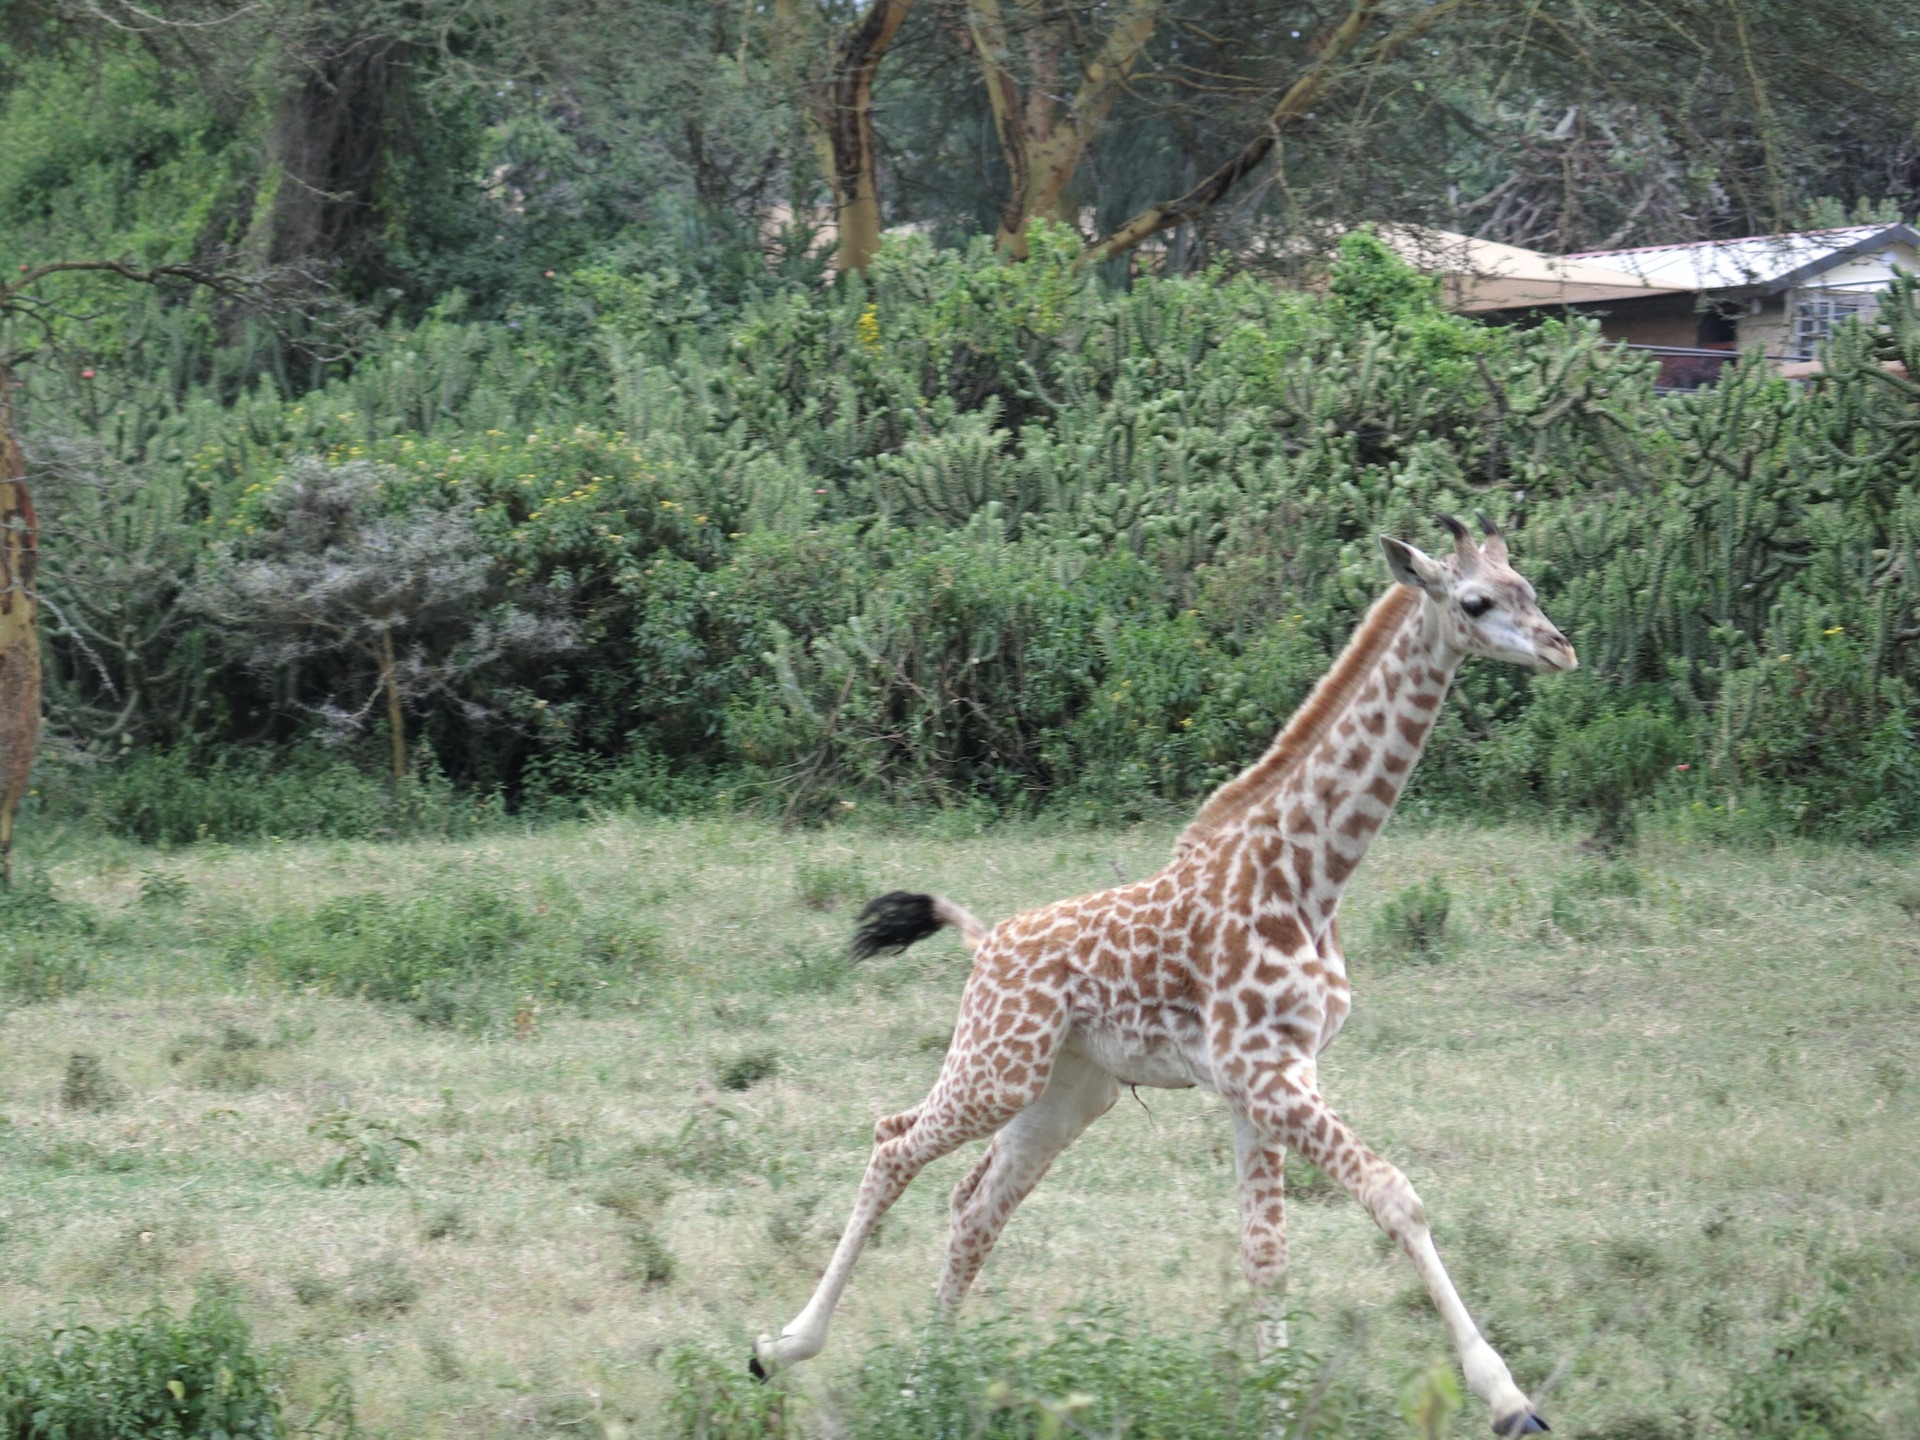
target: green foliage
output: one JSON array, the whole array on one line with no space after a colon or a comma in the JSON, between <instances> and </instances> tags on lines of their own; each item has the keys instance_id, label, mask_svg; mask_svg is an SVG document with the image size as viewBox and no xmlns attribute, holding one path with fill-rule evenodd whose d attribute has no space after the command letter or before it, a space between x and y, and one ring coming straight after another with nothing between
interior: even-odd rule
<instances>
[{"instance_id":1,"label":"green foliage","mask_svg":"<svg viewBox=\"0 0 1920 1440\"><path fill-rule=\"evenodd\" d=\"M876 1350L864 1364L850 1433L871 1440L984 1435L1035 1440L1075 1433L1154 1435L1169 1440L1266 1436L1298 1427L1314 1369L1309 1357L1287 1350L1255 1363L1237 1337L1142 1332L1138 1317L1090 1308L1043 1332L1005 1318L924 1334ZM1303 1427L1303 1433L1339 1434L1339 1424Z\"/></svg>"},{"instance_id":2,"label":"green foliage","mask_svg":"<svg viewBox=\"0 0 1920 1440\"><path fill-rule=\"evenodd\" d=\"M834 1415L834 1430L854 1440L1051 1440L1070 1435L1144 1435L1170 1440L1229 1440L1282 1433L1331 1437L1353 1433L1346 1397L1315 1396L1308 1402L1315 1366L1299 1352L1281 1352L1263 1362L1250 1361L1241 1337L1142 1333L1136 1317L1098 1308L1079 1311L1047 1330L1005 1318L929 1330L874 1348L863 1362L855 1388ZM687 1349L671 1359L670 1435L686 1440L745 1440L807 1433L791 1414L791 1397L782 1381L759 1386L739 1367Z\"/></svg>"},{"instance_id":3,"label":"green foliage","mask_svg":"<svg viewBox=\"0 0 1920 1440\"><path fill-rule=\"evenodd\" d=\"M90 975L90 947L86 942L96 929L90 912L84 906L58 898L44 869L23 865L15 875L11 887L0 891L0 999L23 1003L56 999L85 987Z\"/></svg>"},{"instance_id":4,"label":"green foliage","mask_svg":"<svg viewBox=\"0 0 1920 1440\"><path fill-rule=\"evenodd\" d=\"M394 1123L364 1117L339 1109L311 1123L309 1133L334 1145L337 1152L326 1161L316 1178L321 1186L358 1186L398 1183L402 1151L421 1152L421 1143L401 1133Z\"/></svg>"},{"instance_id":5,"label":"green foliage","mask_svg":"<svg viewBox=\"0 0 1920 1440\"><path fill-rule=\"evenodd\" d=\"M1862 1401L1859 1368L1861 1354L1847 1318L1848 1287L1837 1279L1831 1292L1804 1319L1797 1334L1764 1361L1740 1369L1718 1417L1728 1434L1736 1440L1877 1440L1884 1433Z\"/></svg>"},{"instance_id":6,"label":"green foliage","mask_svg":"<svg viewBox=\"0 0 1920 1440\"><path fill-rule=\"evenodd\" d=\"M660 1287L672 1283L678 1264L666 1244L651 1224L639 1223L630 1228L627 1234L630 1274L648 1288Z\"/></svg>"},{"instance_id":7,"label":"green foliage","mask_svg":"<svg viewBox=\"0 0 1920 1440\"><path fill-rule=\"evenodd\" d=\"M136 754L120 762L60 779L55 793L104 829L150 844L177 846L203 841L241 841L269 838L371 839L414 834L458 834L488 824L496 817L487 800L457 797L443 777L429 771L413 775L399 790L336 753L309 747L282 754L259 748L196 752L182 748Z\"/></svg>"},{"instance_id":8,"label":"green foliage","mask_svg":"<svg viewBox=\"0 0 1920 1440\"><path fill-rule=\"evenodd\" d=\"M57 1330L37 1341L0 1342L0 1436L7 1440L227 1440L277 1440L292 1433L281 1414L278 1379L271 1366L254 1352L250 1332L230 1300L210 1293L197 1300L183 1320L159 1304L128 1324L100 1331L85 1327Z\"/></svg>"},{"instance_id":9,"label":"green foliage","mask_svg":"<svg viewBox=\"0 0 1920 1440\"><path fill-rule=\"evenodd\" d=\"M1405 958L1417 961L1430 961L1440 957L1444 949L1452 896L1442 877L1436 874L1423 883L1404 887L1384 904L1375 922L1372 938L1373 949L1383 959Z\"/></svg>"},{"instance_id":10,"label":"green foliage","mask_svg":"<svg viewBox=\"0 0 1920 1440\"><path fill-rule=\"evenodd\" d=\"M100 1056L91 1052L74 1052L69 1057L63 1076L60 1091L61 1104L69 1109L102 1110L114 1108L126 1098L127 1088L108 1071Z\"/></svg>"},{"instance_id":11,"label":"green foliage","mask_svg":"<svg viewBox=\"0 0 1920 1440\"><path fill-rule=\"evenodd\" d=\"M1699 807L1699 823L1888 838L1920 829L1913 695L1920 684L1920 389L1881 363L1920 350L1909 285L1873 327L1844 331L1823 382L1796 390L1745 364L1708 392L1655 397L1651 370L1579 320L1496 330L1444 313L1429 286L1364 230L1347 235L1325 296L1285 292L1246 276L1148 280L1114 291L1077 269L1069 236L1041 228L1027 265L892 239L867 277L718 304L684 272L638 261L565 271L511 327L462 319L455 305L384 333L348 374L292 400L270 392L92 413L42 375L34 413L120 439L114 465L139 466L154 584L49 562L49 594L87 610L92 631L132 637L109 657L64 633L51 642L54 714L90 736L92 766L50 771L43 805L84 805L101 824L146 838L443 831L490 820L502 805L555 816L614 806L677 812L723 801L817 821L870 801L918 803L972 816L1055 808L1118 820L1200 795L1258 753L1386 582L1374 535L1424 536L1433 510L1493 512L1584 665L1566 678L1469 663L1414 785L1419 803L1590 815L1607 846L1629 839L1637 810L1659 800ZM404 796L384 795L369 741L310 758L327 713L358 715L371 694L371 661L306 649L294 664L253 668L274 626L235 609L219 624L180 599L185 572L230 572L244 535L315 462L332 475L376 474L378 523L459 537L468 590L424 641L406 695L437 764ZM48 503L106 553L135 553L81 479L112 467L75 458Z\"/></svg>"},{"instance_id":12,"label":"green foliage","mask_svg":"<svg viewBox=\"0 0 1920 1440\"><path fill-rule=\"evenodd\" d=\"M650 933L618 918L599 919L586 913L571 892L550 885L531 903L510 885L485 875L450 874L430 892L394 899L376 891L340 897L307 914L248 928L233 941L229 953L234 965L263 971L283 981L402 1006L424 1024L480 1029L527 1000L589 1005L645 965L654 948Z\"/></svg>"},{"instance_id":13,"label":"green foliage","mask_svg":"<svg viewBox=\"0 0 1920 1440\"><path fill-rule=\"evenodd\" d=\"M731 1057L720 1064L716 1072L716 1080L721 1089L733 1091L745 1091L760 1081L779 1073L780 1065L777 1053L770 1050L756 1050Z\"/></svg>"},{"instance_id":14,"label":"green foliage","mask_svg":"<svg viewBox=\"0 0 1920 1440\"><path fill-rule=\"evenodd\" d=\"M1634 804L1649 797L1687 751L1687 738L1671 716L1638 706L1605 716L1562 735L1549 760L1551 793L1566 807L1592 812L1598 819L1597 840L1610 849L1632 839Z\"/></svg>"}]
</instances>

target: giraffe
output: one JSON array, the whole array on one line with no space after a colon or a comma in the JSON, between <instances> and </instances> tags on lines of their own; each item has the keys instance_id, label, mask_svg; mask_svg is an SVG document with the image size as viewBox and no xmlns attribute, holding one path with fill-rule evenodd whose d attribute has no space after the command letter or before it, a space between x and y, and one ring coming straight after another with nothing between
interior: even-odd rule
<instances>
[{"instance_id":1,"label":"giraffe","mask_svg":"<svg viewBox=\"0 0 1920 1440\"><path fill-rule=\"evenodd\" d=\"M1477 654L1554 672L1577 668L1573 647L1540 611L1531 585L1510 567L1504 537L1484 516L1478 543L1458 520L1443 515L1455 552L1439 560L1398 539L1379 537L1394 583L1377 601L1329 671L1259 761L1213 793L1178 840L1171 864L1151 878L1020 914L991 929L945 898L896 890L868 904L853 942L856 956L906 946L951 925L975 954L952 1043L933 1089L917 1108L878 1121L872 1155L847 1227L808 1305L779 1335L760 1337L749 1366L758 1378L817 1354L857 1257L881 1216L925 1165L971 1140L992 1136L984 1156L958 1185L937 1304L944 1314L958 1306L1011 1214L1067 1146L1114 1104L1122 1085L1212 1088L1233 1113L1244 1272L1261 1304L1256 1345L1284 1344L1283 1300L1288 1261L1283 1188L1283 1158L1291 1147L1350 1192L1413 1264L1450 1333L1470 1391L1489 1406L1496 1433L1519 1436L1548 1428L1464 1307L1434 1247L1422 1202L1403 1173L1363 1145L1319 1095L1316 1061L1350 1011L1350 988L1333 921L1344 890L1416 764L1458 665Z\"/></svg>"}]
</instances>

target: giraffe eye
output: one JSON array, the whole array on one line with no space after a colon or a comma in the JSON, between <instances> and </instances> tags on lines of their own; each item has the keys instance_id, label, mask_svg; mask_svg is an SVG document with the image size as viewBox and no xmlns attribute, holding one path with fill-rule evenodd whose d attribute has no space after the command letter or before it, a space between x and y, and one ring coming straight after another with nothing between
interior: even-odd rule
<instances>
[{"instance_id":1,"label":"giraffe eye","mask_svg":"<svg viewBox=\"0 0 1920 1440\"><path fill-rule=\"evenodd\" d=\"M1472 618L1477 618L1483 615L1493 606L1493 602L1490 598L1483 596L1477 596L1462 602L1461 608L1466 615Z\"/></svg>"}]
</instances>

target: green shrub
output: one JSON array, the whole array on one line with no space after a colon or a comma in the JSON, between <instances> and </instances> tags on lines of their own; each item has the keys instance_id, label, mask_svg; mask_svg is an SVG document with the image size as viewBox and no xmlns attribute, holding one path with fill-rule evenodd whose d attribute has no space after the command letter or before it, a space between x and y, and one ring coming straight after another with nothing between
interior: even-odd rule
<instances>
[{"instance_id":1,"label":"green shrub","mask_svg":"<svg viewBox=\"0 0 1920 1440\"><path fill-rule=\"evenodd\" d=\"M1549 761L1552 793L1564 807L1592 814L1597 822L1595 841L1607 851L1631 842L1635 829L1635 807L1652 795L1687 751L1687 737L1671 717L1637 706L1621 713L1606 715L1561 737Z\"/></svg>"},{"instance_id":2,"label":"green shrub","mask_svg":"<svg viewBox=\"0 0 1920 1440\"><path fill-rule=\"evenodd\" d=\"M230 944L229 959L236 967L262 969L286 982L406 1007L423 1024L472 1028L485 1026L527 999L586 1005L646 964L654 948L650 933L627 924L595 925L570 894L556 888L532 904L500 882L470 875L446 876L427 893L395 898L374 891L332 899L308 914L283 917L246 930Z\"/></svg>"},{"instance_id":3,"label":"green shrub","mask_svg":"<svg viewBox=\"0 0 1920 1440\"><path fill-rule=\"evenodd\" d=\"M278 1439L293 1433L281 1415L278 1378L272 1366L254 1353L250 1331L229 1300L210 1293L196 1302L183 1320L159 1304L131 1323L103 1330L80 1328L56 1330L41 1339L0 1342L0 1440L158 1440Z\"/></svg>"},{"instance_id":4,"label":"green shrub","mask_svg":"<svg viewBox=\"0 0 1920 1440\"><path fill-rule=\"evenodd\" d=\"M649 1288L664 1286L672 1282L678 1265L665 1242L651 1224L639 1223L629 1229L627 1237L629 1254L628 1269L630 1275Z\"/></svg>"},{"instance_id":5,"label":"green shrub","mask_svg":"<svg viewBox=\"0 0 1920 1440\"><path fill-rule=\"evenodd\" d=\"M98 1055L90 1052L75 1052L70 1055L63 1075L60 1093L61 1104L69 1109L102 1110L114 1108L126 1098L127 1088L109 1072Z\"/></svg>"},{"instance_id":6,"label":"green shrub","mask_svg":"<svg viewBox=\"0 0 1920 1440\"><path fill-rule=\"evenodd\" d=\"M811 822L872 801L920 803L972 818L1053 808L1115 820L1191 800L1257 754L1385 583L1374 534L1423 535L1433 510L1497 509L1548 611L1577 641L1582 671L1558 678L1469 663L1413 785L1425 805L1562 810L1623 845L1641 808L1668 790L1728 834L1839 833L1875 840L1920 832L1914 693L1920 688L1920 390L1886 382L1885 359L1920 356L1915 282L1901 280L1874 327L1846 327L1818 385L1790 389L1753 361L1697 394L1655 396L1650 365L1604 341L1588 319L1498 329L1444 313L1432 286L1367 234L1347 236L1325 294L1288 293L1253 275L1100 284L1058 231L1023 265L896 238L859 283L773 290L718 311L691 272L564 271L513 328L434 318L380 336L344 377L303 394L201 395L176 415L116 416L114 446L137 483L56 466L41 492L76 543L48 556L47 593L129 647L114 681L62 634L49 638L49 703L85 734L136 696L127 756L48 771L39 813L76 812L142 840L441 832L488 823L508 804L535 814L753 804ZM258 520L285 475L314 455L330 465L377 464L383 516L466 527L488 574L439 644L406 658L422 738L442 764L396 795L351 757L313 745L328 716L362 712L366 666L333 657L256 668L262 634L184 610L182 585L227 538ZM569 645L530 646L528 626L565 614ZM424 679L486 671L485 696ZM88 432L106 423L73 398L64 422Z\"/></svg>"},{"instance_id":7,"label":"green shrub","mask_svg":"<svg viewBox=\"0 0 1920 1440\"><path fill-rule=\"evenodd\" d=\"M401 1133L394 1123L359 1116L341 1109L322 1117L309 1125L309 1133L331 1143L337 1150L324 1164L316 1178L321 1186L357 1186L398 1183L402 1151L422 1152L421 1143Z\"/></svg>"},{"instance_id":8,"label":"green shrub","mask_svg":"<svg viewBox=\"0 0 1920 1440\"><path fill-rule=\"evenodd\" d=\"M795 889L804 907L813 910L830 910L840 902L858 899L868 894L871 888L858 864L853 862L837 863L804 860L795 867Z\"/></svg>"},{"instance_id":9,"label":"green shrub","mask_svg":"<svg viewBox=\"0 0 1920 1440\"><path fill-rule=\"evenodd\" d=\"M56 999L85 987L91 976L89 940L97 929L89 909L56 896L48 876L38 867L22 866L9 889L0 890L0 998L26 1003Z\"/></svg>"},{"instance_id":10,"label":"green shrub","mask_svg":"<svg viewBox=\"0 0 1920 1440\"><path fill-rule=\"evenodd\" d=\"M1251 1361L1243 1337L1145 1332L1134 1315L1088 1308L1044 1331L1006 1318L966 1324L946 1332L930 1331L875 1350L863 1366L846 1433L864 1440L919 1440L923 1437L987 1435L1036 1440L1065 1433L1150 1435L1170 1440L1229 1440L1289 1433L1299 1418L1314 1371L1312 1359L1297 1351L1282 1351L1261 1362Z\"/></svg>"},{"instance_id":11,"label":"green shrub","mask_svg":"<svg viewBox=\"0 0 1920 1440\"><path fill-rule=\"evenodd\" d=\"M780 1068L779 1056L772 1050L757 1050L732 1057L722 1062L716 1069L716 1080L721 1089L733 1091L745 1091L761 1080L777 1074Z\"/></svg>"},{"instance_id":12,"label":"green shrub","mask_svg":"<svg viewBox=\"0 0 1920 1440\"><path fill-rule=\"evenodd\" d=\"M1373 949L1383 958L1407 958L1422 962L1437 959L1443 952L1452 897L1442 877L1435 875L1425 882L1403 888L1384 904L1375 922L1372 938Z\"/></svg>"}]
</instances>

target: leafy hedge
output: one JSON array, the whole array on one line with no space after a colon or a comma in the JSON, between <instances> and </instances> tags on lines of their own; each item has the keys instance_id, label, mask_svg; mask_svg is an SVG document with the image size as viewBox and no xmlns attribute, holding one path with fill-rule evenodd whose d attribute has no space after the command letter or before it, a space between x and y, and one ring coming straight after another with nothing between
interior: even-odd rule
<instances>
[{"instance_id":1,"label":"leafy hedge","mask_svg":"<svg viewBox=\"0 0 1920 1440\"><path fill-rule=\"evenodd\" d=\"M1428 804L1596 810L1612 828L1646 794L1670 793L1706 823L1890 836L1920 829L1920 768L1912 733L1920 600L1920 387L1881 362L1920 372L1914 285L1902 281L1876 328L1843 331L1823 381L1795 389L1750 360L1699 394L1655 396L1652 368L1581 321L1496 330L1454 316L1370 235L1349 236L1324 295L1219 275L1107 289L1080 271L1070 235L1049 232L1025 265L894 240L870 275L825 290L777 286L729 311L671 272L579 271L506 325L465 325L454 311L388 336L346 376L300 397L129 393L119 408L82 418L53 375L33 382L57 525L118 537L115 549L49 546L49 592L79 617L55 641L55 720L121 778L154 763L217 774L239 748L299 745L321 711L369 694L365 663L346 653L260 670L256 641L193 610L193 579L236 553L223 539L275 521L270 498L292 456L384 466L379 504L392 515L466 511L496 573L484 603L565 620L544 650L510 650L411 700L441 770L458 785L545 807L594 799L675 808L716 794L805 817L866 797L1023 811L1061 804L1112 813L1199 794L1261 747L1386 581L1374 534L1430 538L1433 511L1483 509L1501 518L1549 613L1580 647L1582 672L1552 680L1471 664L1416 785Z\"/></svg>"}]
</instances>

